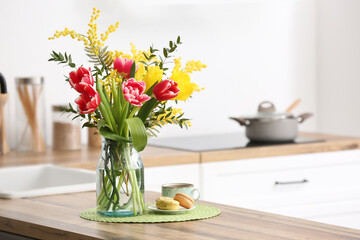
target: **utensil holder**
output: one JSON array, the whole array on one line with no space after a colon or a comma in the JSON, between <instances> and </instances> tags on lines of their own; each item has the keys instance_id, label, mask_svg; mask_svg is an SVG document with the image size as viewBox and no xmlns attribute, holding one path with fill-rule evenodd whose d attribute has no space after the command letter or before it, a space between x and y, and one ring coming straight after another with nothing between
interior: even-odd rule
<instances>
[{"instance_id":1,"label":"utensil holder","mask_svg":"<svg viewBox=\"0 0 360 240\"><path fill-rule=\"evenodd\" d=\"M17 98L16 105L16 150L21 151L27 151L40 152L45 151L46 147L45 140L45 110L44 93L43 89L44 85L44 77L24 77L15 79L16 83Z\"/></svg>"}]
</instances>

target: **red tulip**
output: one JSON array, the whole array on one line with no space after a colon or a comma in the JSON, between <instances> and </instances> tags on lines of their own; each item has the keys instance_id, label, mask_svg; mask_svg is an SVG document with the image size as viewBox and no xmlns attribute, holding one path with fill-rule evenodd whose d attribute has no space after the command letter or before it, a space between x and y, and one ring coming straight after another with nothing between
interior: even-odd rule
<instances>
[{"instance_id":1,"label":"red tulip","mask_svg":"<svg viewBox=\"0 0 360 240\"><path fill-rule=\"evenodd\" d=\"M114 62L114 67L123 79L128 79L130 76L131 68L134 62L133 60L126 58L116 58Z\"/></svg>"},{"instance_id":2,"label":"red tulip","mask_svg":"<svg viewBox=\"0 0 360 240\"><path fill-rule=\"evenodd\" d=\"M83 89L85 89L84 93L80 94L80 95L75 101L75 103L79 106L80 112L79 110L79 114L86 114L94 112L98 106L99 106L101 101L99 93L89 85L88 85Z\"/></svg>"},{"instance_id":3,"label":"red tulip","mask_svg":"<svg viewBox=\"0 0 360 240\"><path fill-rule=\"evenodd\" d=\"M128 80L123 82L122 84L123 94L125 99L132 105L139 107L141 107L143 102L147 101L148 100L152 98L145 94L144 94L146 87L145 82L143 81L136 81L133 77Z\"/></svg>"},{"instance_id":4,"label":"red tulip","mask_svg":"<svg viewBox=\"0 0 360 240\"><path fill-rule=\"evenodd\" d=\"M87 69L83 67L80 67L76 72L74 71L70 72L69 77L69 82L70 84L76 91L80 93L84 93L85 92L84 88L88 85L93 86L94 84L94 80L91 72L91 68Z\"/></svg>"},{"instance_id":5,"label":"red tulip","mask_svg":"<svg viewBox=\"0 0 360 240\"><path fill-rule=\"evenodd\" d=\"M153 87L153 90L152 90L155 97L158 101L164 101L169 100L176 97L179 94L180 90L177 86L177 82L176 82L171 79L167 79L160 82Z\"/></svg>"}]
</instances>

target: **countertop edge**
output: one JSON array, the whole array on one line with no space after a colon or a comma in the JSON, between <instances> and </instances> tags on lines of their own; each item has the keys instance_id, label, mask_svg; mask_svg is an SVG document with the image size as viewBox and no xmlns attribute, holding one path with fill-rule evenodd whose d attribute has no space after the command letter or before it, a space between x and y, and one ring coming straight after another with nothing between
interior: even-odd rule
<instances>
[{"instance_id":1,"label":"countertop edge","mask_svg":"<svg viewBox=\"0 0 360 240\"><path fill-rule=\"evenodd\" d=\"M306 220L253 210L215 203L203 201L198 202L220 208L222 212L219 216L213 218L195 221L186 222L147 224L102 223L81 219L79 215L81 208L76 204L71 204L70 199L74 198L79 199L83 199L85 204L84 208L91 206L96 192L88 192L63 195L57 195L42 197L15 200L16 203L12 203L11 200L0 200L0 202L7 203L8 207L14 204L24 203L25 207L33 204L44 207L44 213L38 215L30 216L31 212L25 213L22 212L14 213L15 210L5 211L0 211L0 230L6 232L12 233L24 236L42 239L78 239L82 240L91 239L110 239L118 237L129 237L130 232L123 234L123 231L135 231L132 239L142 239L150 231L155 231L157 234L163 231L171 232L172 239L183 239L184 236L180 236L176 234L180 231L191 231L186 233L187 238L192 235L201 239L205 239L201 232L211 226L216 230L207 230L210 232L223 228L228 229L230 233L223 232L223 237L231 236L227 234L244 234L244 236L253 239L254 230L259 231L258 239L282 239L281 236L289 231L289 239L310 239L314 235L321 238L316 239L338 240L343 239L354 240L360 238L360 230ZM54 216L48 219L45 213L50 214L47 210L58 207L57 202L65 199L69 202L63 206L66 213L62 216L54 220ZM159 193L151 192L147 192L147 201L150 201L159 196ZM238 219L238 222L227 222L232 219ZM277 227L277 231L273 232L272 227ZM154 234L148 239L154 239Z\"/></svg>"}]
</instances>

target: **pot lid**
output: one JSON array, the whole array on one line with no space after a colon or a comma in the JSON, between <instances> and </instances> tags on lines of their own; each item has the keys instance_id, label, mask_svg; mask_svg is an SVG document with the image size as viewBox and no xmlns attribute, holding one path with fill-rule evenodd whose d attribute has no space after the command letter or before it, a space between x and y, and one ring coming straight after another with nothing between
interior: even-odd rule
<instances>
[{"instance_id":1,"label":"pot lid","mask_svg":"<svg viewBox=\"0 0 360 240\"><path fill-rule=\"evenodd\" d=\"M248 120L271 120L280 119L291 118L295 117L290 113L282 112L277 112L273 103L269 101L264 101L259 104L259 105L257 114L250 116L245 116L244 118Z\"/></svg>"}]
</instances>

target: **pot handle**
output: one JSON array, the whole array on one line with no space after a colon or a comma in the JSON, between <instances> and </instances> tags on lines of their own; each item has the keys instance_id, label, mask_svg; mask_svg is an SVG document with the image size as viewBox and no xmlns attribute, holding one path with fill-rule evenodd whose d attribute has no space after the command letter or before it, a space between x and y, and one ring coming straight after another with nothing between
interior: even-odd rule
<instances>
[{"instance_id":1,"label":"pot handle","mask_svg":"<svg viewBox=\"0 0 360 240\"><path fill-rule=\"evenodd\" d=\"M311 113L302 113L304 114L300 114L297 118L298 122L301 123L305 121L307 119L313 116L313 114Z\"/></svg>"},{"instance_id":2,"label":"pot handle","mask_svg":"<svg viewBox=\"0 0 360 240\"><path fill-rule=\"evenodd\" d=\"M275 108L274 104L272 102L268 101L264 101L260 103L258 107L258 112L275 112L276 109Z\"/></svg>"},{"instance_id":3,"label":"pot handle","mask_svg":"<svg viewBox=\"0 0 360 240\"><path fill-rule=\"evenodd\" d=\"M236 121L242 126L247 126L248 125L248 121L245 119L243 118L231 117L229 118Z\"/></svg>"}]
</instances>

